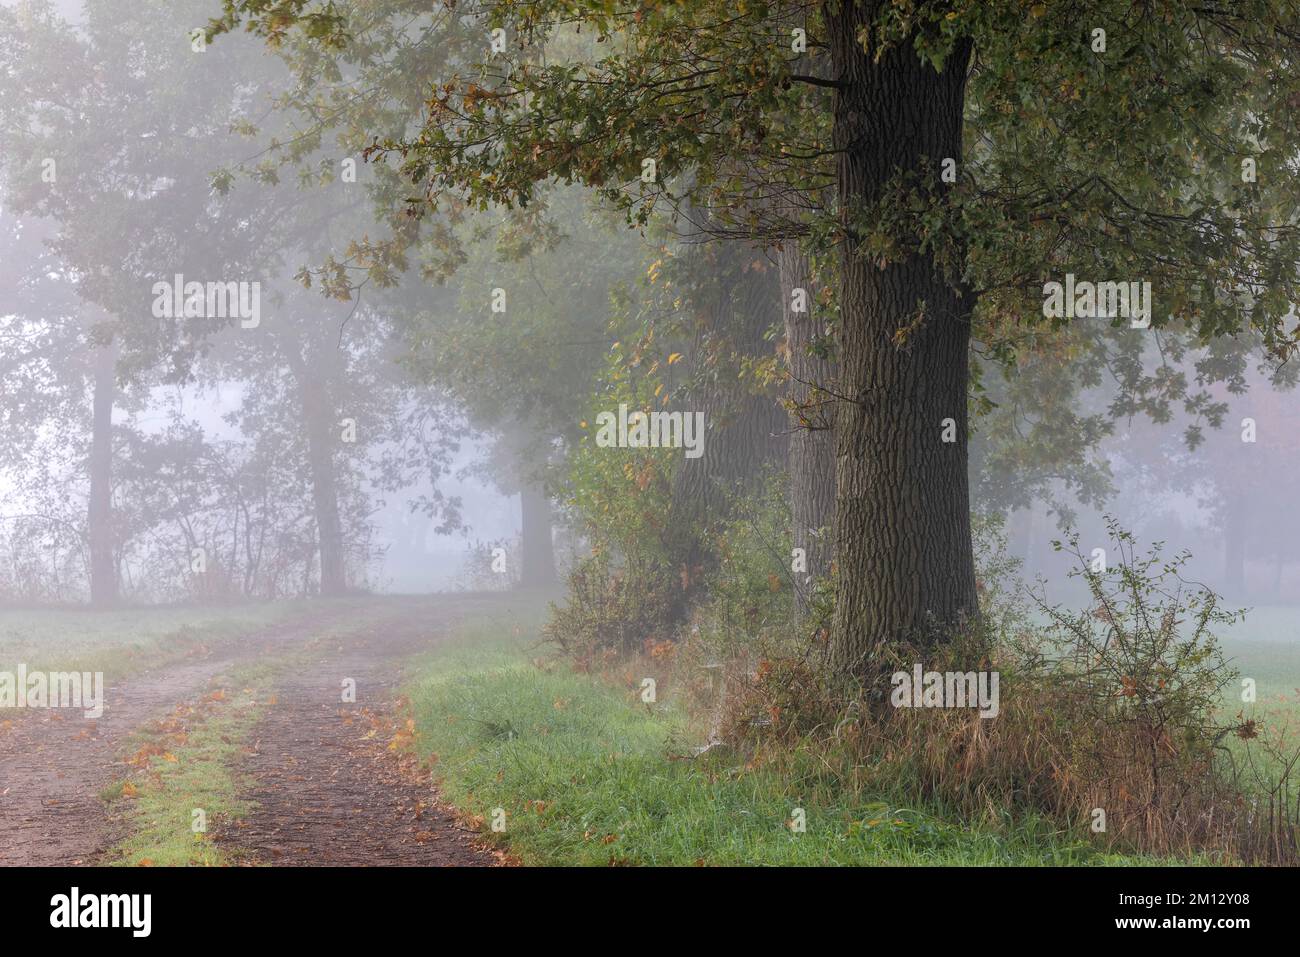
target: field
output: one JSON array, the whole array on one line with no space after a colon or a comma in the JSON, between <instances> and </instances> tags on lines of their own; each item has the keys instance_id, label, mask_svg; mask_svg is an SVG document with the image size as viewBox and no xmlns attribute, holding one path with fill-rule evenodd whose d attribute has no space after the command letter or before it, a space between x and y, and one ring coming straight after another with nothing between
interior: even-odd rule
<instances>
[{"instance_id":1,"label":"field","mask_svg":"<svg viewBox=\"0 0 1300 957\"><path fill-rule=\"evenodd\" d=\"M0 670L12 670L21 662L31 669L77 669L119 675L141 668L156 667L203 646L237 638L304 612L307 603L294 602L281 604L262 603L231 606L184 606L139 608L102 612L77 609L0 610Z\"/></svg>"},{"instance_id":2,"label":"field","mask_svg":"<svg viewBox=\"0 0 1300 957\"><path fill-rule=\"evenodd\" d=\"M1226 632L1220 638L1225 655L1242 676L1255 678L1259 705L1271 707L1294 707L1300 697L1300 607L1264 606L1249 611L1245 622Z\"/></svg>"}]
</instances>

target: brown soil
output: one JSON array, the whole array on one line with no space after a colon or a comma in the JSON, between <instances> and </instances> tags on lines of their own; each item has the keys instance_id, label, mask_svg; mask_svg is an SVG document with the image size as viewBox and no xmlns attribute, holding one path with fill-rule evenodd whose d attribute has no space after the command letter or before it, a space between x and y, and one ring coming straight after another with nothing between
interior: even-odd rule
<instances>
[{"instance_id":1,"label":"brown soil","mask_svg":"<svg viewBox=\"0 0 1300 957\"><path fill-rule=\"evenodd\" d=\"M404 619L384 627L382 635L370 635L332 648L278 683L276 701L259 724L240 770L257 784L248 792L257 809L217 839L258 863L288 866L480 866L498 863L497 856L475 844L473 832L461 826L450 809L439 803L430 775L403 747L409 735L396 689L400 681L399 661L430 643L430 626ZM343 703L342 684L347 677L355 681L355 703Z\"/></svg>"},{"instance_id":2,"label":"brown soil","mask_svg":"<svg viewBox=\"0 0 1300 957\"><path fill-rule=\"evenodd\" d=\"M217 828L216 838L237 860L276 865L487 865L498 863L498 855L478 847L450 810L440 804L427 772L401 747L407 734L396 693L402 660L441 638L464 610L479 600L467 598L392 602L393 614L347 638L312 643L320 632L321 618L299 620L268 628L256 636L211 649L198 645L188 660L107 683L103 716L96 721L71 711L31 711L0 725L0 865L92 864L122 836L98 793L127 774L123 751L127 737L203 694L212 679L233 666L290 650L305 650L307 663L288 669L277 687L274 702L254 731L239 770L246 776L254 809L243 821ZM341 679L356 681L356 704L341 703Z\"/></svg>"}]
</instances>

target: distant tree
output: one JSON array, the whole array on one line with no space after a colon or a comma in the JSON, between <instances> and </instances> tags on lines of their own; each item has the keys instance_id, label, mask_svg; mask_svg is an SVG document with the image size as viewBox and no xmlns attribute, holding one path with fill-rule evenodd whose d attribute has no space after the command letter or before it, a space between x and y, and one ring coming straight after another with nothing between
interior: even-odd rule
<instances>
[{"instance_id":1,"label":"distant tree","mask_svg":"<svg viewBox=\"0 0 1300 957\"><path fill-rule=\"evenodd\" d=\"M77 323L58 322L65 352L77 341L92 351L93 361L67 363L62 374L83 375L90 384L90 445L83 471L88 481L87 528L91 599L100 606L115 602L118 588L113 510L113 411L129 386L139 394L152 381L184 379L207 334L233 320L203 317L162 323L152 317L153 283L182 273L194 279L255 278L258 265L244 258L251 232L276 211L222 200L209 187L209 170L244 147L231 129L266 74L250 46L208 50L184 23L202 24L202 3L114 0L88 5L84 24L76 28L60 20L50 2L36 0L0 11L0 127L6 139L2 169L8 209L49 223L51 259L78 300ZM160 23L171 33L146 44L141 37L157 37Z\"/></svg>"},{"instance_id":2,"label":"distant tree","mask_svg":"<svg viewBox=\"0 0 1300 957\"><path fill-rule=\"evenodd\" d=\"M753 203L753 171L759 169L778 195L832 185L834 200L813 229L834 233L839 254L836 550L838 571L832 659L841 673L865 674L882 646L939 634L979 611L971 547L967 408L972 331L1009 357L1016 328L1067 324L1043 302L1048 279L1151 283L1150 328L1184 331L1198 343L1254 331L1277 360L1294 353L1297 335L1286 319L1295 297L1300 244L1293 107L1300 13L1259 0L1226 7L1171 2L1158 15L1106 0L1072 5L846 2L779 5L712 2L616 9L602 3L507 1L455 9L510 39L504 51L485 46L477 69L451 73L429 104L425 123L409 135L381 137L370 154L395 156L421 192L417 205L530 203L542 181L579 179L624 205L634 223L645 223L658 203L687 199L746 236L790 234L777 205ZM348 26L336 7L299 0L227 0L223 29L241 21L274 38L303 25L320 43L340 42ZM830 142L826 150L803 151L788 134L797 83L830 89ZM546 39L577 28L593 33L609 52L594 62L542 60ZM804 16L805 51L784 31L790 17ZM657 164L653 183L643 178L647 159ZM808 50L820 69L805 73ZM1097 318L1126 325L1130 315Z\"/></svg>"},{"instance_id":3,"label":"distant tree","mask_svg":"<svg viewBox=\"0 0 1300 957\"><path fill-rule=\"evenodd\" d=\"M483 50L484 33L474 10L466 17L450 7L434 9L400 0L332 8L304 34L271 28L268 37L299 78L296 93L280 101L287 115L295 115L295 134L276 140L270 152L285 166L309 170L324 147L361 152L380 135L393 135L421 122L429 88L440 87L449 70L470 69ZM684 462L677 473L674 501L681 564L693 568L708 536L688 514L719 516L735 478L754 479L756 462L784 455L786 427L769 396L738 386L725 372L772 356L767 334L780 318L776 272L750 268L764 256L750 244L739 244L725 253L699 247L691 255L698 285L690 330L672 317L660 317L659 342L680 335L690 382L673 398L707 410L705 458ZM410 217L408 183L386 164L377 164L369 193L391 236L358 244L341 257L328 259L320 269L327 294L344 294L365 283L387 283L413 259L427 277L444 280L472 263L467 242L489 222L499 223L508 234L500 246L499 264L523 254L530 270L523 293L535 287L538 257L566 220L550 210L550 195L507 217L478 204L453 204L436 217ZM531 320L520 326L507 322L476 345L476 355L500 355L525 381L557 368L580 369L588 380L599 365L601 341L588 335L554 337L550 352L538 353ZM628 242L612 243L606 231L606 255L589 262L579 242L549 253L549 268L557 274L594 277L597 264L609 264L615 274L641 261L635 252L619 261L613 252L633 248ZM549 54L563 61L591 53L593 44L579 33L550 38ZM350 25L347 43L336 43L322 30L336 11L346 9ZM546 426L572 435L576 419L567 414ZM537 421L554 408L544 402L528 406L530 420ZM425 335L415 345L441 355L451 354ZM462 399L474 408L483 405L484 397L462 389ZM729 273L725 293L706 281ZM482 373L484 363L475 357L463 366ZM454 366L443 365L448 378L463 380ZM570 378L565 381L570 398L581 393ZM589 318L578 309L572 312L579 324ZM276 10L275 23L294 23ZM579 288L593 288L585 277L576 279ZM481 294L470 310L475 315L483 302ZM570 214L578 207L560 200ZM524 500L541 504L536 493Z\"/></svg>"},{"instance_id":4,"label":"distant tree","mask_svg":"<svg viewBox=\"0 0 1300 957\"><path fill-rule=\"evenodd\" d=\"M581 439L580 418L613 339L609 331L612 296L616 287L632 278L643 264L644 248L624 231L616 231L573 189L550 196L546 209L519 216L477 217L462 225L464 258L449 283L455 298L439 297L416 287L412 306L400 318L407 365L422 379L453 395L473 427L494 437L496 449L476 472L508 494L520 494L522 527L519 580L524 587L548 584L556 579L552 540L552 501L558 481L553 472L555 457ZM398 293L402 301L413 297L410 291Z\"/></svg>"}]
</instances>

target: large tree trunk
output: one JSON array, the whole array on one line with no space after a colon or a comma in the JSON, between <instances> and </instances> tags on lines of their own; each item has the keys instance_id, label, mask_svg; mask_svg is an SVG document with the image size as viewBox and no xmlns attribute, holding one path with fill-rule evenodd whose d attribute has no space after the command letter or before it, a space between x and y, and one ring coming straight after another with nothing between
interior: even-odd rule
<instances>
[{"instance_id":1,"label":"large tree trunk","mask_svg":"<svg viewBox=\"0 0 1300 957\"><path fill-rule=\"evenodd\" d=\"M940 74L921 61L909 39L880 54L863 48L858 35L873 20L877 3L826 5L834 76L839 80L832 137L838 156L839 205L847 236L842 248L840 388L845 399L837 413L836 605L830 658L838 674L868 677L878 668L880 650L906 641L927 645L965 618L978 613L969 509L967 434L968 355L973 297L952 288L930 255L907 254L882 266L866 256L854 227L861 212L881 196L884 185L900 170L936 177L943 158L961 159L963 98L969 45L953 50ZM955 425L955 442L940 441L947 418ZM904 345L895 342L896 332L912 327ZM914 324L923 304L924 320Z\"/></svg>"},{"instance_id":2,"label":"large tree trunk","mask_svg":"<svg viewBox=\"0 0 1300 957\"><path fill-rule=\"evenodd\" d=\"M812 582L829 574L832 556L831 537L835 506L835 442L833 428L833 406L823 389L831 387L835 371L834 361L809 350L822 336L821 322L814 317L815 298L808 258L796 241L790 240L778 252L790 386L787 393L792 431L790 436L788 462L793 541L794 548L802 550L807 570L794 572L796 619L802 618L808 609ZM806 308L798 313L794 308L793 290L804 290Z\"/></svg>"},{"instance_id":3,"label":"large tree trunk","mask_svg":"<svg viewBox=\"0 0 1300 957\"><path fill-rule=\"evenodd\" d=\"M519 587L549 586L557 581L554 551L552 509L543 478L552 445L543 423L532 420L518 419L501 431L498 453L506 460L511 487L518 487L521 503L521 514Z\"/></svg>"},{"instance_id":4,"label":"large tree trunk","mask_svg":"<svg viewBox=\"0 0 1300 957\"><path fill-rule=\"evenodd\" d=\"M555 583L556 577L552 531L551 503L541 483L525 480L521 490L522 532L520 586L525 587L547 586Z\"/></svg>"},{"instance_id":5,"label":"large tree trunk","mask_svg":"<svg viewBox=\"0 0 1300 957\"><path fill-rule=\"evenodd\" d=\"M93 366L92 439L89 461L90 486L87 521L90 562L90 595L92 604L99 608L114 605L118 598L118 588L112 508L112 415L116 390L116 371L117 347L113 344L98 347Z\"/></svg>"},{"instance_id":6,"label":"large tree trunk","mask_svg":"<svg viewBox=\"0 0 1300 957\"><path fill-rule=\"evenodd\" d=\"M317 526L320 563L320 594L327 596L337 596L346 592L346 566L337 490L337 479L333 456L333 445L337 424L334 412L324 387L308 374L299 385L307 442L314 511Z\"/></svg>"}]
</instances>

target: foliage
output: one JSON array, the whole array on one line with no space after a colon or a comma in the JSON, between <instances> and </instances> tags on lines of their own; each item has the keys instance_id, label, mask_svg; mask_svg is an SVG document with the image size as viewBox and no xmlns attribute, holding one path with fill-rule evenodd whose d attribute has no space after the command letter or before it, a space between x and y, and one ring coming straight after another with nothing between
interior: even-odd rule
<instances>
[{"instance_id":1,"label":"foliage","mask_svg":"<svg viewBox=\"0 0 1300 957\"><path fill-rule=\"evenodd\" d=\"M565 603L553 606L544 634L582 667L590 667L593 662L605 663L634 652L649 641L669 639L664 610L669 607L672 591L681 587L662 566L634 553L616 562L608 549L601 549L577 564L570 574Z\"/></svg>"}]
</instances>

